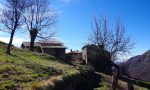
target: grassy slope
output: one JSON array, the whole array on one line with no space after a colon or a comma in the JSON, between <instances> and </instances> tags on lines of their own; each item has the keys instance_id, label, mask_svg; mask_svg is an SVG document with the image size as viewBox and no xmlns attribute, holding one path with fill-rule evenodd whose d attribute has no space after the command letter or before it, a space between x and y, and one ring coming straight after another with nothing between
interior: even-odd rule
<instances>
[{"instance_id":1,"label":"grassy slope","mask_svg":"<svg viewBox=\"0 0 150 90\"><path fill-rule=\"evenodd\" d=\"M28 90L32 88L42 87L45 85L51 84L51 85L55 84L52 82L63 79L62 78L62 77L76 74L77 73L79 73L79 67L75 67L67 64L61 61L43 54L38 54L23 50L16 48L12 48L12 55L9 55L5 54L5 50L6 46L4 43L0 42L0 90L6 89L21 88L23 87L27 89ZM101 80L99 84L99 85L101 85L94 89L96 90L109 90L111 85L111 77L100 73L97 74L101 77ZM119 81L119 85L118 90L127 90L124 88L127 88L126 83ZM136 90L148 90L146 89L136 86ZM82 70L83 69L87 69L87 67L83 68L85 66L82 66ZM85 71L87 70L83 70Z\"/></svg>"},{"instance_id":2,"label":"grassy slope","mask_svg":"<svg viewBox=\"0 0 150 90\"><path fill-rule=\"evenodd\" d=\"M65 63L61 61L54 58L50 57L46 55L38 55L34 53L27 51L16 48L12 48L12 55L9 55L5 54L5 50L6 46L4 43L0 42L0 89L4 89L15 88L30 87L31 82L35 82L36 81L42 80L49 77L50 76L65 75L69 75L73 74L78 73L78 70L72 66Z\"/></svg>"},{"instance_id":3,"label":"grassy slope","mask_svg":"<svg viewBox=\"0 0 150 90\"><path fill-rule=\"evenodd\" d=\"M110 90L111 84L111 77L107 75L101 73L97 73L97 76L98 74L101 78L99 85L100 86L94 89L95 90ZM124 82L120 80L119 79L117 90L127 90L127 84ZM135 90L150 90L142 87L136 86L134 85Z\"/></svg>"}]
</instances>

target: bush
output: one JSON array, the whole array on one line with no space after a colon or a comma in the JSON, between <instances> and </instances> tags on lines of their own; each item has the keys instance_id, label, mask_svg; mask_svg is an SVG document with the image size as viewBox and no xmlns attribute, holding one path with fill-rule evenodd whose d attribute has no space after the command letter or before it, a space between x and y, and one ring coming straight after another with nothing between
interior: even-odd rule
<instances>
[{"instance_id":1,"label":"bush","mask_svg":"<svg viewBox=\"0 0 150 90\"><path fill-rule=\"evenodd\" d=\"M105 51L96 51L98 52L94 55L92 57L90 60L90 65L93 66L96 71L101 72L108 74L111 73L111 65L112 63L109 52Z\"/></svg>"}]
</instances>

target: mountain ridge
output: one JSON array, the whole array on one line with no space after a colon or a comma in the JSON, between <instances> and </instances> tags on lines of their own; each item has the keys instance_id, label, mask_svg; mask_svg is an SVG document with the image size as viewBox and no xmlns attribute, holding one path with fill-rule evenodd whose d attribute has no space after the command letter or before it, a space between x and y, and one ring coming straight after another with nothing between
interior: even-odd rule
<instances>
[{"instance_id":1,"label":"mountain ridge","mask_svg":"<svg viewBox=\"0 0 150 90\"><path fill-rule=\"evenodd\" d=\"M147 51L141 55L139 55L132 57L126 61L126 62L122 64L122 68L124 69L124 73L133 78L146 81L150 81L150 69L149 71L150 65L150 50Z\"/></svg>"}]
</instances>

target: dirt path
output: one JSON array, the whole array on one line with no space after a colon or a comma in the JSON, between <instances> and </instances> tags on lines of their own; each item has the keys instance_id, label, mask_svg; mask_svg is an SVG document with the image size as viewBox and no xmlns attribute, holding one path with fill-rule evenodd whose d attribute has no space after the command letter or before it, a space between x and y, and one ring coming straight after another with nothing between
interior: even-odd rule
<instances>
[{"instance_id":1,"label":"dirt path","mask_svg":"<svg viewBox=\"0 0 150 90\"><path fill-rule=\"evenodd\" d=\"M95 85L94 90L111 90L111 77L108 75L103 74L101 73L97 73L96 71L95 75L96 73L95 78ZM125 83L120 81L118 83L117 90L128 90L125 88L127 88Z\"/></svg>"},{"instance_id":2,"label":"dirt path","mask_svg":"<svg viewBox=\"0 0 150 90\"><path fill-rule=\"evenodd\" d=\"M110 90L111 88L111 76L101 73L95 72L95 81L94 85L95 85L93 90ZM127 83L120 80L119 79L117 89L115 90L128 90L127 87ZM134 84L135 89L133 90L150 90L150 89L147 89L142 87L136 86Z\"/></svg>"}]
</instances>

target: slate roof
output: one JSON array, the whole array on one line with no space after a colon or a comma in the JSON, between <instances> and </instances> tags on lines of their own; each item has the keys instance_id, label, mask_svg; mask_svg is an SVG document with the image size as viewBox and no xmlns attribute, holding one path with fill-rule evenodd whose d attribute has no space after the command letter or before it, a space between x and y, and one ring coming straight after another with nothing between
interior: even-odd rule
<instances>
[{"instance_id":1,"label":"slate roof","mask_svg":"<svg viewBox=\"0 0 150 90\"><path fill-rule=\"evenodd\" d=\"M92 44L88 44L84 46L83 45L82 49L89 47L90 48L98 48L98 46Z\"/></svg>"},{"instance_id":2,"label":"slate roof","mask_svg":"<svg viewBox=\"0 0 150 90\"><path fill-rule=\"evenodd\" d=\"M63 44L63 43L57 40L39 40L39 43L43 44L41 43L52 44Z\"/></svg>"},{"instance_id":3,"label":"slate roof","mask_svg":"<svg viewBox=\"0 0 150 90\"><path fill-rule=\"evenodd\" d=\"M30 46L30 42L24 42L21 44L24 44L26 46ZM34 42L34 46L39 47L40 47L40 44L36 42Z\"/></svg>"},{"instance_id":4,"label":"slate roof","mask_svg":"<svg viewBox=\"0 0 150 90\"><path fill-rule=\"evenodd\" d=\"M64 46L62 42L54 40L39 40L39 42L34 42L34 46L36 47L47 48L68 48ZM23 42L22 44L26 46L30 46L30 42ZM41 45L42 44L46 44L44 43L49 44L53 44L51 45L49 45L45 46ZM54 44L60 44L58 45L53 45Z\"/></svg>"},{"instance_id":5,"label":"slate roof","mask_svg":"<svg viewBox=\"0 0 150 90\"><path fill-rule=\"evenodd\" d=\"M70 52L65 53L67 54L81 54L83 52L79 51L74 51Z\"/></svg>"},{"instance_id":6,"label":"slate roof","mask_svg":"<svg viewBox=\"0 0 150 90\"><path fill-rule=\"evenodd\" d=\"M66 48L68 47L62 46L41 46L41 48Z\"/></svg>"}]
</instances>

